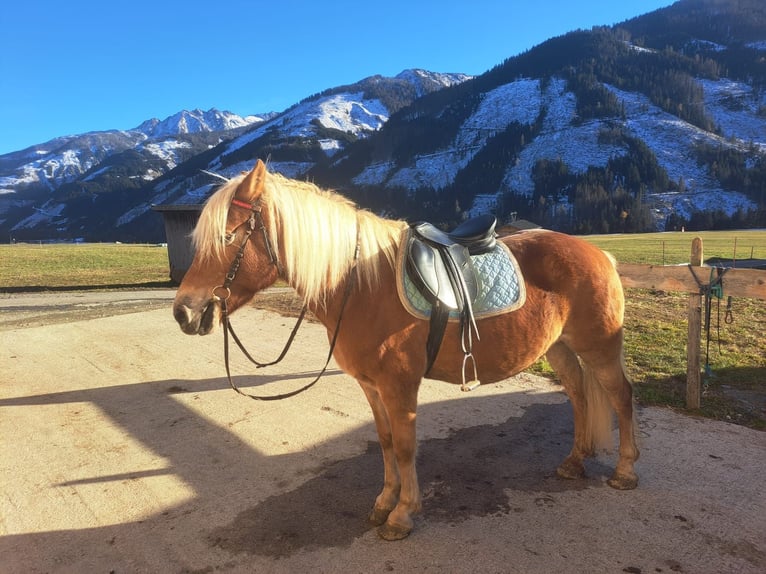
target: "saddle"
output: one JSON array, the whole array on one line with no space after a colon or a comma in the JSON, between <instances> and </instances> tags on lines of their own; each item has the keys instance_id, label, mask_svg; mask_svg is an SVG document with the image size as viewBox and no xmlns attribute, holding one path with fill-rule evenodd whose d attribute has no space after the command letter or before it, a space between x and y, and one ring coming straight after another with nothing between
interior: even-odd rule
<instances>
[{"instance_id":1,"label":"saddle","mask_svg":"<svg viewBox=\"0 0 766 574\"><path fill-rule=\"evenodd\" d=\"M464 353L463 370L463 390L469 390L478 385L475 363L471 352L473 331L478 341L479 335L473 310L473 304L480 290L480 279L471 261L471 256L489 252L494 249L496 242L496 218L490 214L468 219L450 232L444 232L427 222L412 223L406 254L406 269L411 279L423 296L431 304L429 335L427 343L427 374L433 365L440 347L451 311L456 312L460 319L461 346ZM474 379L466 386L465 369L468 358L473 361Z\"/></svg>"}]
</instances>

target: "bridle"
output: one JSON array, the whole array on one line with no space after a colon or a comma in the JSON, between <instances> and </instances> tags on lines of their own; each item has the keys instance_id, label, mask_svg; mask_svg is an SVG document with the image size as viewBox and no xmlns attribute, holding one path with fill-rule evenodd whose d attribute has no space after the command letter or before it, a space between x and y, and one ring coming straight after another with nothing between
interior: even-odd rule
<instances>
[{"instance_id":1,"label":"bridle","mask_svg":"<svg viewBox=\"0 0 766 574\"><path fill-rule=\"evenodd\" d=\"M296 390L281 394L268 396L248 394L244 392L234 384L230 373L229 346L229 333L246 358L258 368L275 365L285 357L307 312L307 305L304 305L281 353L275 360L265 363L255 360L246 349L232 327L228 310L227 301L231 295L231 285L235 279L243 258L245 249L256 227L262 232L265 246L271 264L275 265L280 276L285 275L263 220L261 197L251 204L233 197L231 206L250 211L249 218L227 234L227 238L234 236L238 228L247 223L243 238L222 284L212 288L212 301L220 303L224 335L224 359L227 378L231 388L239 394L255 400L267 401L285 399L306 391L317 383L326 371L333 354L345 308L355 282L357 261L359 256L359 229L357 220L357 242L351 271L346 286L335 330L331 342L329 352L324 365L320 372L311 382Z\"/></svg>"},{"instance_id":2,"label":"bridle","mask_svg":"<svg viewBox=\"0 0 766 574\"><path fill-rule=\"evenodd\" d=\"M227 233L227 238L234 237L237 229L246 223L247 227L243 238L222 284L214 288L212 292L214 300L224 302L231 296L230 287L236 276L243 258L245 249L256 226L262 232L266 249L270 259L270 263L276 266L280 276L283 271L267 231L262 215L262 207L260 198L251 204L235 198L231 202L231 206L251 211L248 219ZM225 295L217 295L219 289L225 291Z\"/></svg>"}]
</instances>

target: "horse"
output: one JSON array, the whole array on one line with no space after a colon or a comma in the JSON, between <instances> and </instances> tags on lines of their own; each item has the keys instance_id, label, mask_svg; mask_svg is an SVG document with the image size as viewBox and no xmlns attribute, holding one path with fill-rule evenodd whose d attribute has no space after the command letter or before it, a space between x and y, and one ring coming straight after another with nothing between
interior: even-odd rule
<instances>
[{"instance_id":1,"label":"horse","mask_svg":"<svg viewBox=\"0 0 766 574\"><path fill-rule=\"evenodd\" d=\"M338 366L359 383L371 408L384 462L383 484L368 518L383 539L396 540L409 536L422 505L416 469L416 417L419 385L426 374L429 322L407 312L397 294L395 263L407 222L383 218L359 207L337 192L271 173L260 159L253 169L229 180L207 199L192 235L196 254L178 289L173 305L174 317L185 334L207 335L222 321L222 306L230 313L250 302L255 294L281 279L294 289L334 340L333 356ZM522 271L526 288L526 301L518 310L478 320L480 339L474 342L473 353L483 383L496 382L517 374L545 355L573 405L573 447L556 471L561 478L576 479L585 476L584 460L612 441L612 416L616 412L619 434L618 460L608 484L620 490L634 489L639 482L633 466L639 455L635 437L632 382L626 374L623 347L624 294L614 258L586 241L554 231L534 230L498 237L514 255ZM459 385L465 364L457 325L450 321L427 377Z\"/></svg>"}]
</instances>

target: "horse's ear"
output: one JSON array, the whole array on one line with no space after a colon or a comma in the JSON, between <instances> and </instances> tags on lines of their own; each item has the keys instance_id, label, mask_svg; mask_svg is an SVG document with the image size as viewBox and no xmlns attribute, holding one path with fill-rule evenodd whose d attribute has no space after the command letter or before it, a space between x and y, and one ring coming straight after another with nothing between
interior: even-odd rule
<instances>
[{"instance_id":1,"label":"horse's ear","mask_svg":"<svg viewBox=\"0 0 766 574\"><path fill-rule=\"evenodd\" d=\"M265 181L266 173L266 165L259 159L254 167L244 179L240 185L238 196L245 198L251 201L257 198L262 193Z\"/></svg>"}]
</instances>

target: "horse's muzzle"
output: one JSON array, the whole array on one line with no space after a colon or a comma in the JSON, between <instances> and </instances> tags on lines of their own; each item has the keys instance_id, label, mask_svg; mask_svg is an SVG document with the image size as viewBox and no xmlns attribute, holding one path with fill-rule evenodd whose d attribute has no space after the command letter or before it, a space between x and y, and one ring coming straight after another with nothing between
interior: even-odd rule
<instances>
[{"instance_id":1,"label":"horse's muzzle","mask_svg":"<svg viewBox=\"0 0 766 574\"><path fill-rule=\"evenodd\" d=\"M191 335L207 335L213 331L219 317L219 311L220 307L212 301L209 301L200 311L180 302L174 304L173 310L173 314L181 329L185 333Z\"/></svg>"}]
</instances>

